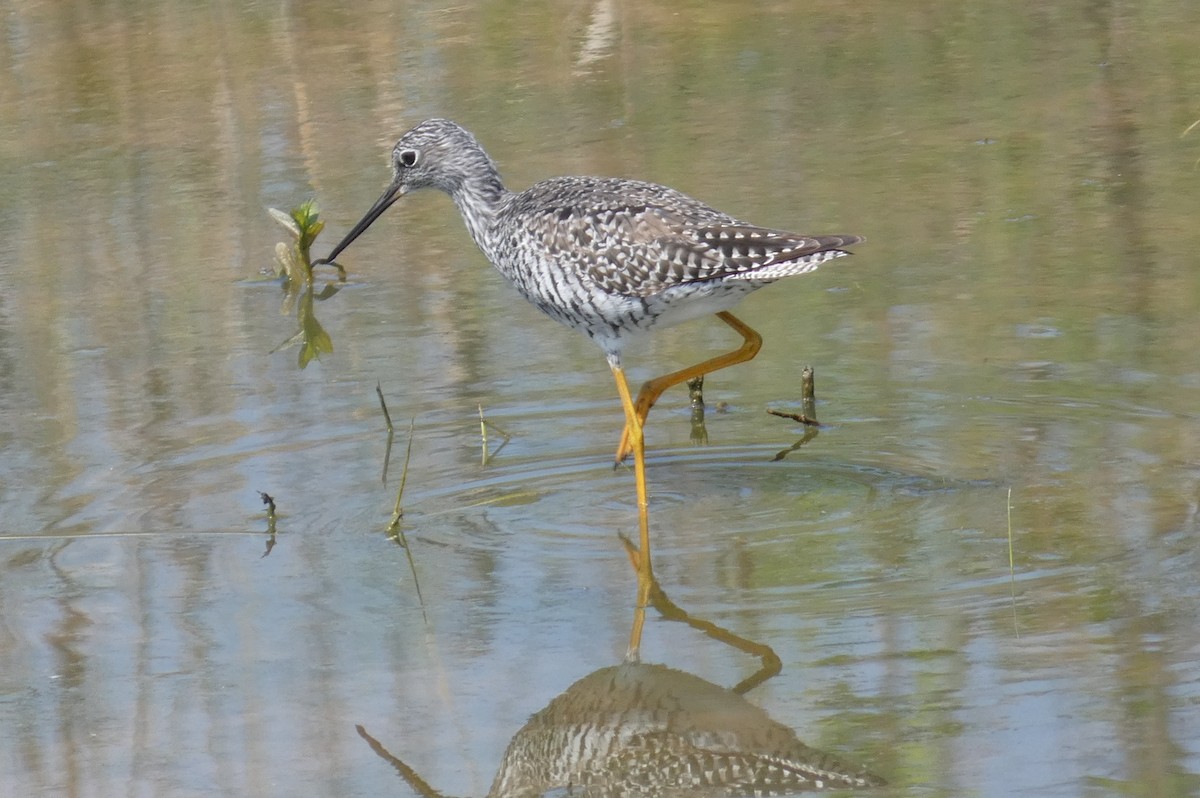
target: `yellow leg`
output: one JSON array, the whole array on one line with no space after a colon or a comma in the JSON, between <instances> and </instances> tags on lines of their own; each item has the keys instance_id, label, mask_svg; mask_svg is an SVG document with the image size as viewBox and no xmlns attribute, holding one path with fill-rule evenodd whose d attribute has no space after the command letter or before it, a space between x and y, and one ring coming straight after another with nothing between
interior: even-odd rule
<instances>
[{"instance_id":1,"label":"yellow leg","mask_svg":"<svg viewBox=\"0 0 1200 798\"><path fill-rule=\"evenodd\" d=\"M637 415L624 373L620 366L610 364L617 386L626 418L626 428L635 460L635 474L638 508L639 532L639 546L635 549L627 543L627 552L638 576L638 593L634 624L631 633L627 659L637 660L644 619L644 613L654 579L651 561L651 550L648 517L648 496L645 473L645 455L641 421Z\"/></svg>"},{"instance_id":2,"label":"yellow leg","mask_svg":"<svg viewBox=\"0 0 1200 798\"><path fill-rule=\"evenodd\" d=\"M637 662L640 658L640 643L644 625L646 608L650 602L650 596L654 581L653 575L638 570L638 586L637 601L634 613L634 621L631 629L629 646L625 658L625 662Z\"/></svg>"},{"instance_id":3,"label":"yellow leg","mask_svg":"<svg viewBox=\"0 0 1200 798\"><path fill-rule=\"evenodd\" d=\"M639 428L638 433L639 437L650 409L665 390L674 385L754 358L761 347L762 338L756 331L727 311L715 314L743 337L743 344L737 349L704 361L700 363L648 381L641 388L634 406ZM616 462L621 463L632 450L631 422L627 411L626 425L617 451Z\"/></svg>"}]
</instances>

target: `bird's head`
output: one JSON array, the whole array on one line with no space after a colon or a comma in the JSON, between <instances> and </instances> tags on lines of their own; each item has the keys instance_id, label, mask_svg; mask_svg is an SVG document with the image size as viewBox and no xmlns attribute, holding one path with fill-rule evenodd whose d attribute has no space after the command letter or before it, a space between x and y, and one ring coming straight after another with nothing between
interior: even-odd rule
<instances>
[{"instance_id":1,"label":"bird's head","mask_svg":"<svg viewBox=\"0 0 1200 798\"><path fill-rule=\"evenodd\" d=\"M467 179L476 174L495 174L495 166L472 134L457 124L445 119L425 120L401 136L391 152L392 180L381 196L327 257L314 263L330 263L393 204L406 194L422 188L438 188L453 196L460 190Z\"/></svg>"}]
</instances>

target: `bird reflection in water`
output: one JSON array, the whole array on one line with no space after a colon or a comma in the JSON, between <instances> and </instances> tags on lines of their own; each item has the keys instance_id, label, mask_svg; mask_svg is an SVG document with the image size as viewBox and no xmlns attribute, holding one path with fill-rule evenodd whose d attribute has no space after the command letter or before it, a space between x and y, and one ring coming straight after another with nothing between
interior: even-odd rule
<instances>
[{"instance_id":1,"label":"bird reflection in water","mask_svg":"<svg viewBox=\"0 0 1200 798\"><path fill-rule=\"evenodd\" d=\"M532 798L550 793L597 798L612 796L711 796L784 795L810 791L877 787L886 783L879 776L802 743L793 730L777 722L744 698L742 694L780 671L779 659L768 646L750 641L679 609L655 583L650 589L650 603L668 620L681 621L720 641L759 657L761 665L756 673L731 690L665 665L642 663L633 658L583 677L531 718L509 743L488 798ZM420 796L442 795L359 725L357 731L379 756L389 762Z\"/></svg>"}]
</instances>

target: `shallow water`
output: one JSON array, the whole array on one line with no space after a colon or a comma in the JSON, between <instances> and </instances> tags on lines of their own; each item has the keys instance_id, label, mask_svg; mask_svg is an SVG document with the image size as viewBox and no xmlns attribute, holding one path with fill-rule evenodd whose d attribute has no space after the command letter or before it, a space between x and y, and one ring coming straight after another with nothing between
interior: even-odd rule
<instances>
[{"instance_id":1,"label":"shallow water","mask_svg":"<svg viewBox=\"0 0 1200 798\"><path fill-rule=\"evenodd\" d=\"M335 349L300 371L295 348L271 351L297 331L279 284L261 279L284 233L264 211L316 196L329 225L315 250L329 248L379 194L392 140L422 117L451 116L475 131L516 189L551 174L604 174L656 179L765 226L867 236L854 257L752 295L738 311L767 341L757 359L706 381L708 445L695 445L684 391L666 394L647 427L655 566L665 592L686 612L776 651L783 670L745 695L808 744L888 779L881 795L1193 795L1199 792L1200 359L1200 274L1195 183L1200 133L1180 135L1200 114L1194 4L946 4L904 9L888 4L640 6L621 4L457 7L151 3L134 9L31 1L7 11L0 75L0 231L8 245L0 273L0 793L16 795L411 795L413 791L355 730L356 723L446 795L486 794L508 742L528 718L581 678L622 660L632 619L635 585L618 536L637 531L632 473L610 466L622 416L603 358L591 343L528 308L474 250L450 202L435 194L407 197L346 252L347 285L314 308ZM755 657L651 612L642 657L731 688L757 671ZM636 380L712 355L735 342L714 319L666 331L627 354ZM763 410L799 411L800 368L815 367L820 434L776 461L805 431ZM387 536L412 419L413 443L403 499L405 550ZM387 441L377 384L397 427L386 483L381 478ZM259 491L272 495L280 512L272 540ZM494 426L483 463L479 409Z\"/></svg>"}]
</instances>

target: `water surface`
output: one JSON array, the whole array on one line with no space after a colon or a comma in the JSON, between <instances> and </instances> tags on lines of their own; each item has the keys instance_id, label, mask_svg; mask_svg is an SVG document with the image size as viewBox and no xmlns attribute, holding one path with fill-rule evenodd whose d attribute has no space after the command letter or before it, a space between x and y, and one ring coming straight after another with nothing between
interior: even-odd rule
<instances>
[{"instance_id":1,"label":"water surface","mask_svg":"<svg viewBox=\"0 0 1200 798\"><path fill-rule=\"evenodd\" d=\"M271 352L296 331L279 285L260 279L283 232L265 212L316 196L330 225L316 249L332 245L380 192L393 139L426 116L451 116L476 132L515 189L555 173L629 176L664 182L764 226L867 236L854 257L750 296L739 312L767 341L759 358L706 382L708 445L695 445L684 391L665 395L648 428L655 562L664 590L688 613L775 649L783 670L745 696L809 744L872 770L901 795L1193 795L1199 792L1200 359L1200 233L1195 186L1200 134L1180 135L1200 114L1200 7L1172 0L1137 7L1098 3L772 4L361 5L24 3L7 11L0 74L0 228L8 253L0 262L0 782L11 795L413 795L355 731L356 723L448 795L486 794L508 742L528 718L581 678L622 660L633 612L633 579L617 535L637 531L632 473L610 467L622 416L603 358L590 342L526 307L474 249L450 202L436 194L407 197L346 253L347 286L314 307L336 350L300 371L294 349ZM731 688L757 670L755 658L651 613L642 657ZM702 359L735 343L713 319L664 332L627 355L636 380ZM764 409L799 410L800 368L816 368L820 435L776 461L805 431ZM405 550L387 536L410 418L415 426L404 501ZM386 483L381 479L386 437L375 386L383 391L399 433ZM483 463L478 408L512 439ZM274 496L279 514L273 548L260 492Z\"/></svg>"}]
</instances>

